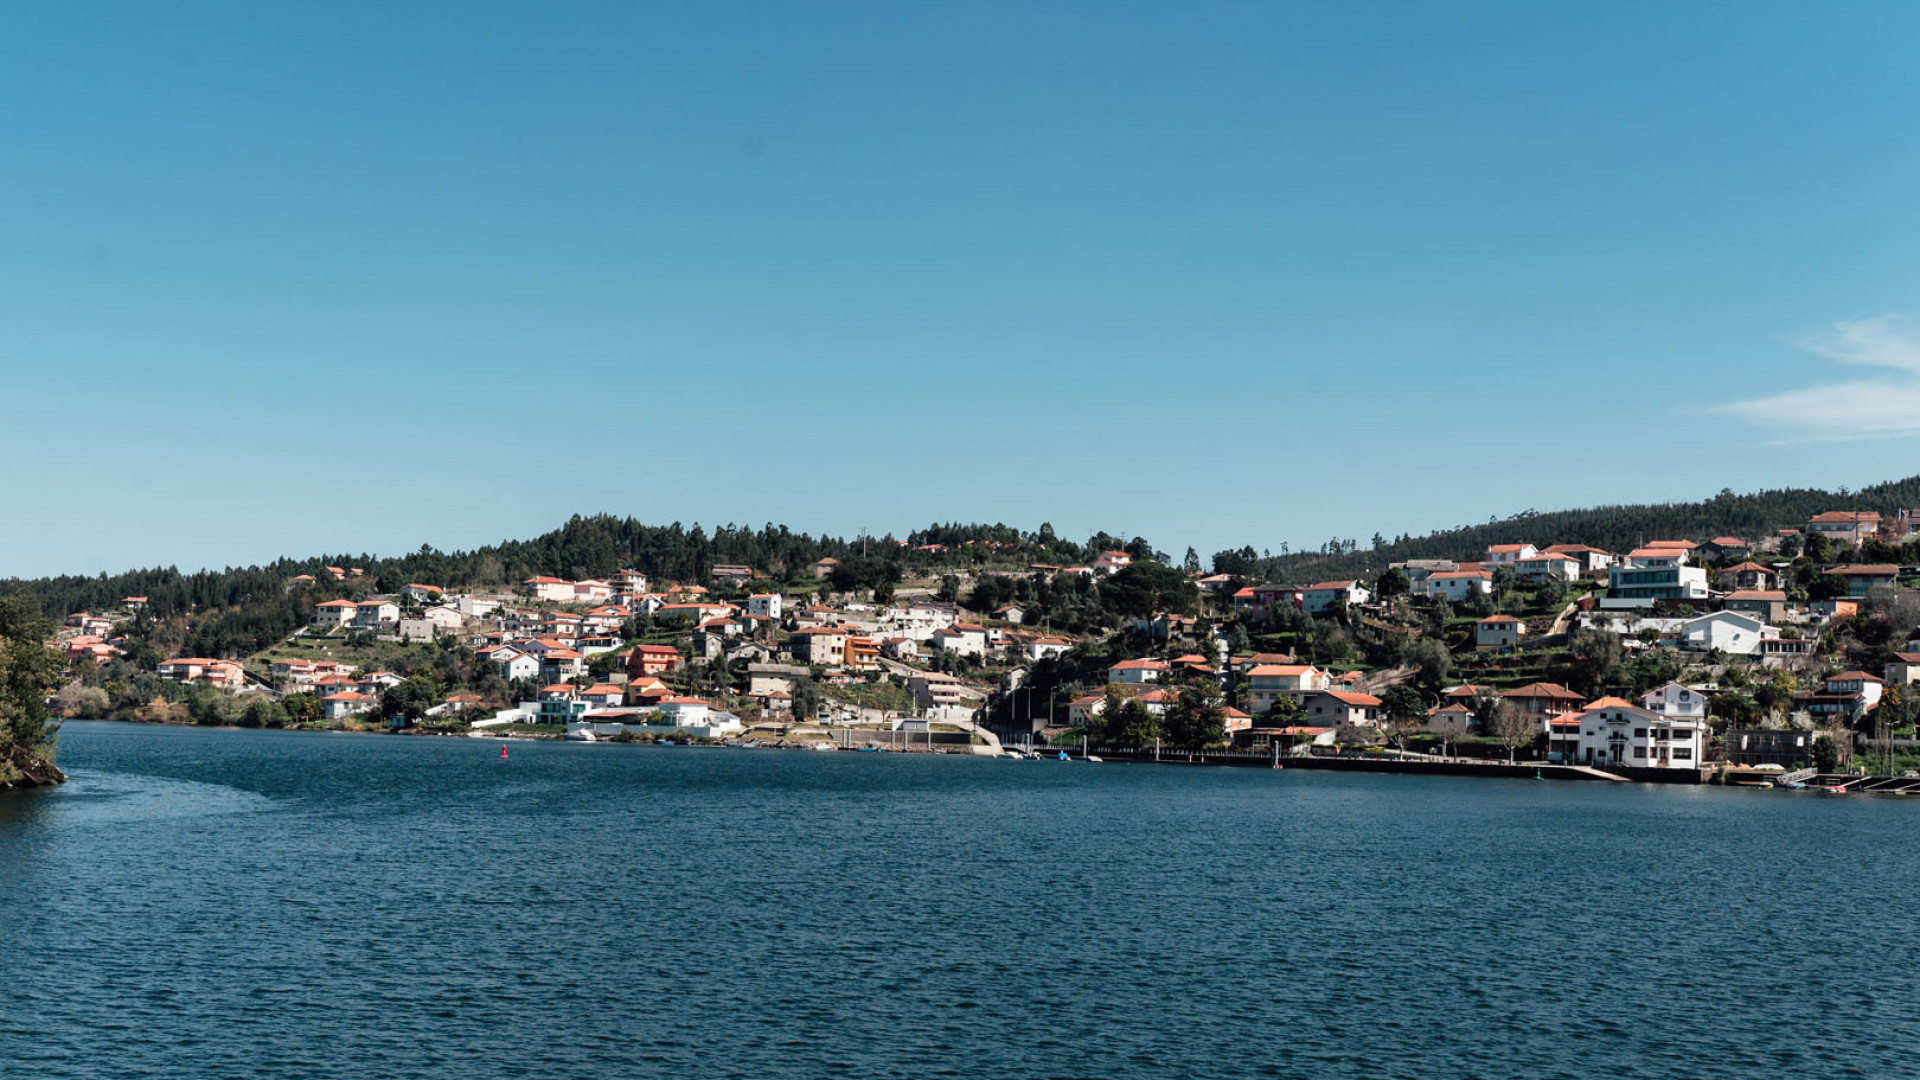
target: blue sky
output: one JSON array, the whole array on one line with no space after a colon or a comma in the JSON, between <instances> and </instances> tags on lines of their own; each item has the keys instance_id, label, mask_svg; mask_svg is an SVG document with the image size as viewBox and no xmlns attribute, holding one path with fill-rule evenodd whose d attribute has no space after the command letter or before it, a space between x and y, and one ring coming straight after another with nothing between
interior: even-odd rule
<instances>
[{"instance_id":1,"label":"blue sky","mask_svg":"<svg viewBox=\"0 0 1920 1080\"><path fill-rule=\"evenodd\" d=\"M545 531L575 512L612 511L661 522L779 522L813 532L901 531L939 519L1145 534L1170 552L1425 531L1518 511L1795 484L1859 485L1915 471L1920 417L1920 263L1918 6L1907 4L1080 4L17 4L0 7L0 341L11 464L0 472L0 575L247 563L285 554L463 547Z\"/></svg>"}]
</instances>

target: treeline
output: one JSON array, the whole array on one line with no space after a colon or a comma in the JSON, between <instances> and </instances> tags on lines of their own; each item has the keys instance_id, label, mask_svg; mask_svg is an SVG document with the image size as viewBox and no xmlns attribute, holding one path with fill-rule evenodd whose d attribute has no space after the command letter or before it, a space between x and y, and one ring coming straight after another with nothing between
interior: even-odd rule
<instances>
[{"instance_id":1,"label":"treeline","mask_svg":"<svg viewBox=\"0 0 1920 1080\"><path fill-rule=\"evenodd\" d=\"M630 567L662 581L704 582L715 565L743 564L788 580L808 577L819 559L831 557L863 568L862 578L898 580L903 575L976 567L991 562L1087 562L1102 548L1126 549L1142 558L1154 555L1144 538L1127 541L1101 533L1080 544L1057 536L1049 524L1027 533L1002 524L945 524L914 531L901 543L892 536L853 539L813 535L770 524L757 528L729 524L709 531L699 525L649 525L632 517L576 516L560 528L530 540L507 541L469 551L443 552L426 545L415 553L394 557L339 553L277 560L264 566L183 572L175 568L153 568L93 577L72 575L0 581L0 593L26 589L52 614L117 610L128 596L145 596L148 615L159 622L193 614L196 623L186 643L210 655L227 655L235 644L284 635L297 625L312 599L363 591L395 592L408 583L502 588L536 575L594 579ZM289 597L286 582L302 574L315 577L319 596ZM336 586L325 569L330 566L362 569L363 576Z\"/></svg>"},{"instance_id":2,"label":"treeline","mask_svg":"<svg viewBox=\"0 0 1920 1080\"><path fill-rule=\"evenodd\" d=\"M1582 543L1621 553L1655 539L1687 539L1702 541L1725 534L1758 541L1780 528L1801 527L1815 514L1835 510L1875 511L1888 516L1903 508L1920 507L1920 475L1851 491L1792 487L1741 495L1725 489L1711 499L1695 502L1624 505L1540 512L1529 510L1505 519L1440 531L1424 536L1375 537L1372 545L1364 547L1348 538L1334 538L1315 551L1256 552L1250 547L1215 554L1214 570L1255 579L1309 583L1321 580L1372 577L1393 562L1426 558L1476 559L1492 544L1532 542L1543 547L1552 543Z\"/></svg>"}]
</instances>

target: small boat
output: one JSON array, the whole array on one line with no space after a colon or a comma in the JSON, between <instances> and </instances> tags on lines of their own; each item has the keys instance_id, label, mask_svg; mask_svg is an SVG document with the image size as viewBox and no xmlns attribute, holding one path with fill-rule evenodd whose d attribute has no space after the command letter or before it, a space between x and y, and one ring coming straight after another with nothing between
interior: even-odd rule
<instances>
[{"instance_id":1,"label":"small boat","mask_svg":"<svg viewBox=\"0 0 1920 1080\"><path fill-rule=\"evenodd\" d=\"M1103 759L1101 757L1093 755L1087 755L1084 760L1094 763L1103 763Z\"/></svg>"}]
</instances>

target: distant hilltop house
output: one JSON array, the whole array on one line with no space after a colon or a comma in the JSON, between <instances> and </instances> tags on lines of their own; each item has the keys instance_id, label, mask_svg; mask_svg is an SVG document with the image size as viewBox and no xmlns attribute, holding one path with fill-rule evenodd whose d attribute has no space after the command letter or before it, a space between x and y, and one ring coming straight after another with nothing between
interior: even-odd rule
<instances>
[{"instance_id":1,"label":"distant hilltop house","mask_svg":"<svg viewBox=\"0 0 1920 1080\"><path fill-rule=\"evenodd\" d=\"M521 583L522 587L530 593L535 600L563 603L571 603L575 595L572 581L555 577L537 576L526 579Z\"/></svg>"},{"instance_id":2,"label":"distant hilltop house","mask_svg":"<svg viewBox=\"0 0 1920 1080\"><path fill-rule=\"evenodd\" d=\"M1539 551L1530 543L1488 545L1482 562L1485 567L1492 568L1506 567L1511 568L1518 562L1538 556Z\"/></svg>"},{"instance_id":3,"label":"distant hilltop house","mask_svg":"<svg viewBox=\"0 0 1920 1080\"><path fill-rule=\"evenodd\" d=\"M1719 558L1746 557L1753 551L1754 545L1744 539L1728 536L1714 537L1707 545Z\"/></svg>"},{"instance_id":4,"label":"distant hilltop house","mask_svg":"<svg viewBox=\"0 0 1920 1080\"><path fill-rule=\"evenodd\" d=\"M1303 593L1301 606L1306 612L1315 614L1330 610L1338 601L1354 607L1363 604L1371 600L1371 592L1357 580L1321 582L1307 587Z\"/></svg>"},{"instance_id":5,"label":"distant hilltop house","mask_svg":"<svg viewBox=\"0 0 1920 1080\"><path fill-rule=\"evenodd\" d=\"M1516 560L1512 566L1517 579L1535 582L1559 581L1572 582L1582 575L1582 563L1570 554L1547 552Z\"/></svg>"},{"instance_id":6,"label":"distant hilltop house","mask_svg":"<svg viewBox=\"0 0 1920 1080\"><path fill-rule=\"evenodd\" d=\"M1725 585L1734 590L1766 590L1776 588L1779 582L1779 575L1772 569L1751 561L1746 561L1719 571L1718 578Z\"/></svg>"},{"instance_id":7,"label":"distant hilltop house","mask_svg":"<svg viewBox=\"0 0 1920 1080\"><path fill-rule=\"evenodd\" d=\"M722 564L712 566L710 573L710 579L716 582L729 581L743 581L750 580L755 576L751 567L742 565Z\"/></svg>"},{"instance_id":8,"label":"distant hilltop house","mask_svg":"<svg viewBox=\"0 0 1920 1080\"><path fill-rule=\"evenodd\" d=\"M340 599L317 603L310 619L311 625L333 627L348 625L353 621L357 608L354 601Z\"/></svg>"},{"instance_id":9,"label":"distant hilltop house","mask_svg":"<svg viewBox=\"0 0 1920 1080\"><path fill-rule=\"evenodd\" d=\"M1133 684L1155 681L1172 669L1167 662L1154 659L1130 659L1118 662L1108 669L1108 681L1112 683Z\"/></svg>"},{"instance_id":10,"label":"distant hilltop house","mask_svg":"<svg viewBox=\"0 0 1920 1080\"><path fill-rule=\"evenodd\" d=\"M1029 641L1024 649L1027 659L1035 661L1051 657L1057 657L1071 648L1071 642L1063 638L1048 636L1042 636Z\"/></svg>"},{"instance_id":11,"label":"distant hilltop house","mask_svg":"<svg viewBox=\"0 0 1920 1080\"><path fill-rule=\"evenodd\" d=\"M1870 590L1878 586L1895 586L1899 571L1897 565L1885 564L1865 564L1861 565L1842 565L1830 569L1825 573L1839 577L1845 581L1848 596L1856 598L1866 596Z\"/></svg>"},{"instance_id":12,"label":"distant hilltop house","mask_svg":"<svg viewBox=\"0 0 1920 1080\"><path fill-rule=\"evenodd\" d=\"M189 657L167 660L157 665L155 671L160 678L181 683L203 683L210 686L232 689L236 689L245 685L245 675L243 667L235 662L218 659Z\"/></svg>"},{"instance_id":13,"label":"distant hilltop house","mask_svg":"<svg viewBox=\"0 0 1920 1080\"><path fill-rule=\"evenodd\" d=\"M1616 561L1613 554L1603 549L1583 544L1554 544L1545 549L1545 554L1565 555L1574 558L1579 564L1582 576L1593 577L1601 577Z\"/></svg>"},{"instance_id":14,"label":"distant hilltop house","mask_svg":"<svg viewBox=\"0 0 1920 1080\"><path fill-rule=\"evenodd\" d=\"M1876 535L1881 527L1881 515L1873 511L1830 511L1816 515L1807 522L1806 531L1807 537L1822 536L1844 547L1856 546L1861 542Z\"/></svg>"},{"instance_id":15,"label":"distant hilltop house","mask_svg":"<svg viewBox=\"0 0 1920 1080\"><path fill-rule=\"evenodd\" d=\"M1456 604L1475 595L1486 595L1492 592L1493 572L1482 569L1457 569L1448 571L1434 572L1414 582L1411 591L1413 595L1439 597Z\"/></svg>"},{"instance_id":16,"label":"distant hilltop house","mask_svg":"<svg viewBox=\"0 0 1920 1080\"><path fill-rule=\"evenodd\" d=\"M1740 589L1727 594L1722 601L1723 608L1728 611L1746 613L1768 623L1777 623L1784 618L1787 608L1787 596L1784 591L1765 589Z\"/></svg>"},{"instance_id":17,"label":"distant hilltop house","mask_svg":"<svg viewBox=\"0 0 1920 1080\"><path fill-rule=\"evenodd\" d=\"M1620 599L1655 600L1664 599L1705 600L1709 594L1706 568L1688 565L1687 551L1678 547L1650 546L1629 552L1626 566L1612 566L1609 571L1609 594Z\"/></svg>"},{"instance_id":18,"label":"distant hilltop house","mask_svg":"<svg viewBox=\"0 0 1920 1080\"><path fill-rule=\"evenodd\" d=\"M1095 561L1093 568L1095 572L1103 574L1113 574L1132 565L1132 556L1124 551L1103 551Z\"/></svg>"}]
</instances>

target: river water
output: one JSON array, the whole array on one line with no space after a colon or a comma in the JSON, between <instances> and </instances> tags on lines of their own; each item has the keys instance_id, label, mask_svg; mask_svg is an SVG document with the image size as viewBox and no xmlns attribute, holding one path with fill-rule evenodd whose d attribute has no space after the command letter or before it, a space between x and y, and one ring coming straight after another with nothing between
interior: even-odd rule
<instances>
[{"instance_id":1,"label":"river water","mask_svg":"<svg viewBox=\"0 0 1920 1080\"><path fill-rule=\"evenodd\" d=\"M1749 1077L1763 1073L1879 1078L1920 1074L1920 996L1915 995L1916 801L1716 789L863 754L515 743L504 762L494 741L72 724L63 733L64 788L0 797L0 934L5 947L0 1076L41 1078L936 1077Z\"/></svg>"}]
</instances>

